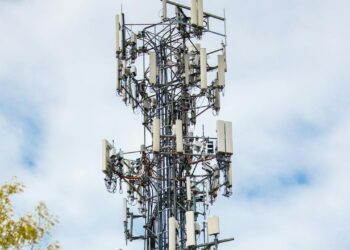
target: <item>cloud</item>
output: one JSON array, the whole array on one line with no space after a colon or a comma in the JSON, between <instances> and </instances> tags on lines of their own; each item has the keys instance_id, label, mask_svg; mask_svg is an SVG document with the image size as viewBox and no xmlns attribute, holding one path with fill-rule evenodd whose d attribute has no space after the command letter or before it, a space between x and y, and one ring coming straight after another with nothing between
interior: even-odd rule
<instances>
[{"instance_id":1,"label":"cloud","mask_svg":"<svg viewBox=\"0 0 350 250\"><path fill-rule=\"evenodd\" d=\"M349 147L349 60L348 1L336 1L225 1L205 2L211 12L220 14L225 6L228 17L229 66L228 83L219 118L234 120L235 154L234 158L235 194L231 199L220 198L210 212L221 216L222 237L236 237L234 242L223 245L222 249L326 249L347 249L350 243L345 235L350 229L346 222L350 219L347 211L350 207L348 195L349 159L347 151ZM120 216L122 195L112 195L106 192L100 167L100 138L115 139L116 145L126 150L138 148L143 134L140 119L114 95L115 76L114 45L114 15L120 8L120 1L34 1L1 1L0 6L0 33L5 34L0 40L0 164L0 181L4 181L16 175L26 183L27 190L16 202L19 212L30 210L38 200L45 200L53 212L59 216L61 221L54 234L62 243L64 249L117 249L141 249L140 244L133 243L124 248L123 230ZM129 22L156 21L161 7L159 1L133 1L122 1ZM206 122L210 114L198 122L205 123L209 134L214 132L215 120Z\"/></svg>"}]
</instances>

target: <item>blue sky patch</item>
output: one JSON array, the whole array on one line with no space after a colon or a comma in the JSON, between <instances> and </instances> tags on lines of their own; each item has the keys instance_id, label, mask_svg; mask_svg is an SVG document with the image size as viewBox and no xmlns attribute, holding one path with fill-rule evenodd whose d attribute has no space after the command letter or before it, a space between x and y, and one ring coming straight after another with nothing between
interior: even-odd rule
<instances>
[{"instance_id":1,"label":"blue sky patch","mask_svg":"<svg viewBox=\"0 0 350 250\"><path fill-rule=\"evenodd\" d=\"M291 173L292 174L281 176L279 179L280 184L281 182L282 187L291 187L295 186L306 185L310 184L310 176L306 173L307 172L302 170L298 170Z\"/></svg>"},{"instance_id":2,"label":"blue sky patch","mask_svg":"<svg viewBox=\"0 0 350 250\"><path fill-rule=\"evenodd\" d=\"M280 130L283 134L287 141L302 143L303 141L313 139L320 136L324 133L324 129L318 124L316 124L313 122L300 118L293 118L288 121L288 122L284 124L284 129Z\"/></svg>"},{"instance_id":3,"label":"blue sky patch","mask_svg":"<svg viewBox=\"0 0 350 250\"><path fill-rule=\"evenodd\" d=\"M238 190L237 189L237 193L248 199L254 199L265 198L269 197L273 198L277 197L286 192L288 192L292 189L300 187L306 187L311 185L311 176L304 170L300 169L298 170L291 171L281 174L280 176L276 177L267 178L263 180L260 180L258 184L253 184L245 185Z\"/></svg>"},{"instance_id":4,"label":"blue sky patch","mask_svg":"<svg viewBox=\"0 0 350 250\"><path fill-rule=\"evenodd\" d=\"M14 127L20 131L21 138L20 155L20 160L23 165L30 168L35 167L36 161L38 154L39 146L43 136L43 130L41 124L41 119L36 110L33 106L22 101L18 103L15 99L9 102L7 99L5 103L2 99L0 102L0 114Z\"/></svg>"}]
</instances>

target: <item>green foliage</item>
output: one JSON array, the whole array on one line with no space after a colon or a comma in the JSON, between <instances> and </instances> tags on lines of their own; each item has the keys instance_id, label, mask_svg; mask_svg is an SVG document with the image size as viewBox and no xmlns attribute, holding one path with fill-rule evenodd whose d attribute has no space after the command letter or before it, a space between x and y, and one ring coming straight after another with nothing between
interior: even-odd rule
<instances>
[{"instance_id":1,"label":"green foliage","mask_svg":"<svg viewBox=\"0 0 350 250\"><path fill-rule=\"evenodd\" d=\"M36 206L34 212L26 214L18 218L14 218L14 213L13 206L11 202L11 197L16 194L24 192L24 185L16 180L15 180L10 183L6 183L0 186L0 249L6 250L11 249L15 249L17 250L27 248L34 250L40 250L44 249L51 250L56 250L61 248L58 242L44 246L43 241L44 237L49 235L50 230L58 223L57 218L49 213L45 203L41 202Z\"/></svg>"}]
</instances>

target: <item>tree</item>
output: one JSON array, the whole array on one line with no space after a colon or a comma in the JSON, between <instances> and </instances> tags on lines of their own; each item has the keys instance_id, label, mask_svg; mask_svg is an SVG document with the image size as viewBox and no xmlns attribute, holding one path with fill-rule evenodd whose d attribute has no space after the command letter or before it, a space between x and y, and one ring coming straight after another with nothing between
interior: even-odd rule
<instances>
[{"instance_id":1,"label":"tree","mask_svg":"<svg viewBox=\"0 0 350 250\"><path fill-rule=\"evenodd\" d=\"M51 250L61 249L58 241L51 244L44 244L45 237L49 236L50 231L58 222L57 218L51 214L49 212L44 202L39 202L33 213L28 213L15 219L13 206L11 201L11 197L16 194L24 192L24 185L15 179L11 182L0 185L0 249L6 250L13 249L17 250L22 249L40 250L44 249Z\"/></svg>"}]
</instances>

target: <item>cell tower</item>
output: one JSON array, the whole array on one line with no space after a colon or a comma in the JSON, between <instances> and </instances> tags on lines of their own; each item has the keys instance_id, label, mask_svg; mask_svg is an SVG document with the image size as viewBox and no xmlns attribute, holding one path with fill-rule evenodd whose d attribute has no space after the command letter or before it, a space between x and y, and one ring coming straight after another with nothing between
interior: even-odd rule
<instances>
[{"instance_id":1,"label":"cell tower","mask_svg":"<svg viewBox=\"0 0 350 250\"><path fill-rule=\"evenodd\" d=\"M232 123L220 120L216 121L217 133L216 137L210 137L204 134L204 125L199 135L195 135L195 127L198 117L210 110L216 115L220 109L220 99L225 87L225 74L227 70L226 55L226 19L203 11L203 0L192 0L189 7L175 2L162 0L163 13L160 21L152 24L138 23L131 24L126 22L124 13L116 16L116 39L117 77L116 90L126 104L131 106L134 111L139 111L143 117L144 136L140 149L132 152L117 151L114 145L103 139L103 171L108 192L127 189L127 196L124 200L124 212L123 219L126 241L144 240L144 250L207 249L218 249L218 245L234 239L220 239L219 217L209 215L208 210L216 200L220 189L227 198L232 195L232 171L231 158L233 153L232 136ZM220 40L218 49L209 49L199 42L204 40L204 35ZM210 27L221 27L223 32L214 31Z\"/></svg>"}]
</instances>

